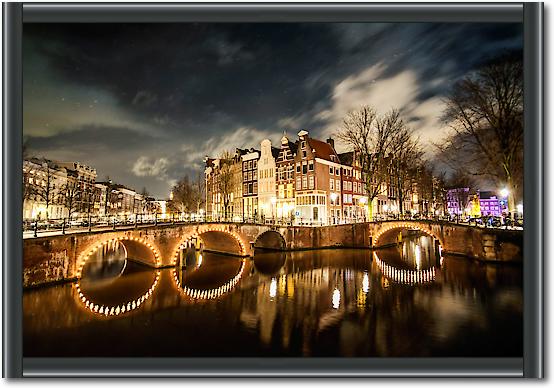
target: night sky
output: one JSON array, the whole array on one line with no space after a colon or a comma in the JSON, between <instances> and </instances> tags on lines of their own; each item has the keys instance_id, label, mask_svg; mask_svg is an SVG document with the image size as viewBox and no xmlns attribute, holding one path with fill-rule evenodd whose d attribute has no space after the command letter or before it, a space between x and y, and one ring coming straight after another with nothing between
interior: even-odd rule
<instances>
[{"instance_id":1,"label":"night sky","mask_svg":"<svg viewBox=\"0 0 554 388\"><path fill-rule=\"evenodd\" d=\"M203 171L203 159L206 155L217 156L222 150L237 147L258 147L261 139L270 138L277 146L284 131L294 140L299 129L306 128L314 137L323 139L336 132L345 113L364 104L370 104L382 113L394 107L399 109L424 143L442 138L447 130L440 120L444 97L453 83L496 55L522 48L522 24L360 24L308 24L24 24L24 135L28 138L31 155L60 160L79 161L96 168L99 181L108 176L139 191L145 186L155 197L166 198L171 185L183 175ZM432 147L428 145L428 154L432 159Z\"/></svg>"}]
</instances>

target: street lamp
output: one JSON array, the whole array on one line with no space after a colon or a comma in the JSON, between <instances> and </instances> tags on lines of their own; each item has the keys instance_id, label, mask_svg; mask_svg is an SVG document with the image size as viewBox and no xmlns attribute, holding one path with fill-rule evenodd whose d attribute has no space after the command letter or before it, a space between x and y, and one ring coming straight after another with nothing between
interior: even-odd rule
<instances>
[{"instance_id":1,"label":"street lamp","mask_svg":"<svg viewBox=\"0 0 554 388\"><path fill-rule=\"evenodd\" d=\"M523 213L523 206L522 204L518 204L517 206L517 210L518 214L522 215Z\"/></svg>"},{"instance_id":2,"label":"street lamp","mask_svg":"<svg viewBox=\"0 0 554 388\"><path fill-rule=\"evenodd\" d=\"M500 194L502 198L507 198L509 194L509 190L507 188L503 188L502 190L501 188Z\"/></svg>"}]
</instances>

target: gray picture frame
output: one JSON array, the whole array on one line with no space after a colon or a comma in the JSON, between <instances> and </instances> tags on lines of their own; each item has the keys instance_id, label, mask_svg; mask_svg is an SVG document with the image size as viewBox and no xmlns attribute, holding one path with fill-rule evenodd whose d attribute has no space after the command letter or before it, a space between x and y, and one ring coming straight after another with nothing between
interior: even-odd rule
<instances>
[{"instance_id":1,"label":"gray picture frame","mask_svg":"<svg viewBox=\"0 0 554 388\"><path fill-rule=\"evenodd\" d=\"M337 377L387 376L398 377L421 376L453 377L458 376L539 378L543 376L543 106L543 3L445 4L431 3L387 4L250 4L85 4L3 3L3 40L4 83L3 130L3 288L3 376L10 378L30 376L190 376L240 376ZM524 235L524 350L522 358L74 358L23 358L22 352L22 192L18 190L22 177L22 24L36 22L210 22L440 22L524 22L524 125L525 184L524 193L526 220Z\"/></svg>"}]
</instances>

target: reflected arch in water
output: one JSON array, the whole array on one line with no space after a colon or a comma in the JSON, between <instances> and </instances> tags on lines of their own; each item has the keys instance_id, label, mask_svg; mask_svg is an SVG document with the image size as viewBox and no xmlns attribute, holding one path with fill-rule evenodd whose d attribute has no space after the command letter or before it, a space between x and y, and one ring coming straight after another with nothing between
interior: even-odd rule
<instances>
[{"instance_id":1,"label":"reflected arch in water","mask_svg":"<svg viewBox=\"0 0 554 388\"><path fill-rule=\"evenodd\" d=\"M97 303L89 296L86 295L81 288L80 281L75 284L77 298L82 306L91 312L99 315L108 316L116 316L130 312L140 307L148 299L149 299L159 283L161 272L157 269L153 284L148 289L148 290L138 297L131 300L122 302L112 305Z\"/></svg>"},{"instance_id":2,"label":"reflected arch in water","mask_svg":"<svg viewBox=\"0 0 554 388\"><path fill-rule=\"evenodd\" d=\"M173 279L178 290L188 297L195 300L205 300L216 299L231 291L237 284L243 276L246 264L246 260L242 258L237 274L220 286L218 287L206 289L195 288L189 287L183 284L184 282L180 280L176 269L173 270Z\"/></svg>"},{"instance_id":3,"label":"reflected arch in water","mask_svg":"<svg viewBox=\"0 0 554 388\"><path fill-rule=\"evenodd\" d=\"M125 248L125 259L132 259L140 262L143 264L155 267L161 266L161 256L159 250L149 241L140 237L127 236L103 240L92 244L79 255L77 262L76 278L81 278L83 269L87 261L97 253L101 249L110 244L119 243Z\"/></svg>"},{"instance_id":4,"label":"reflected arch in water","mask_svg":"<svg viewBox=\"0 0 554 388\"><path fill-rule=\"evenodd\" d=\"M400 222L394 222L389 225L383 225L374 237L373 241L373 245L376 246L380 243L386 244L389 242L396 242L396 239L392 240L391 237L395 236L398 233L400 233L404 230L415 230L421 232L434 238L439 242L440 246L445 246L441 236L435 234L430 228L426 228L421 225L417 223L398 221Z\"/></svg>"},{"instance_id":5,"label":"reflected arch in water","mask_svg":"<svg viewBox=\"0 0 554 388\"><path fill-rule=\"evenodd\" d=\"M278 232L274 230L269 230L259 234L256 238L254 244L254 248L270 250L283 251L286 247L286 243L284 237Z\"/></svg>"},{"instance_id":6,"label":"reflected arch in water","mask_svg":"<svg viewBox=\"0 0 554 388\"><path fill-rule=\"evenodd\" d=\"M127 267L128 262L127 258L128 254L126 247L118 241L114 241L104 245L88 258L83 267L80 279L85 279L90 282L94 282L97 284L108 284L114 281L118 278L123 275Z\"/></svg>"},{"instance_id":7,"label":"reflected arch in water","mask_svg":"<svg viewBox=\"0 0 554 388\"><path fill-rule=\"evenodd\" d=\"M253 260L256 271L263 275L270 276L276 276L281 270L284 266L286 262L286 255L284 251L278 252L262 252L255 251L254 254Z\"/></svg>"},{"instance_id":8,"label":"reflected arch in water","mask_svg":"<svg viewBox=\"0 0 554 388\"><path fill-rule=\"evenodd\" d=\"M383 275L396 283L414 285L430 283L435 281L436 269L434 266L423 270L415 270L399 268L388 264L379 258L376 252L373 252L375 262Z\"/></svg>"}]
</instances>

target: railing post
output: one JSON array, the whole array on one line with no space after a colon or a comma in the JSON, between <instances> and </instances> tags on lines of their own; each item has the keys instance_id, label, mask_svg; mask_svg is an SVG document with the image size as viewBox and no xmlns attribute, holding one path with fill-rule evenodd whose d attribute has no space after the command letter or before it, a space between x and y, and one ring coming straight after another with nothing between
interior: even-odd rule
<instances>
[{"instance_id":1,"label":"railing post","mask_svg":"<svg viewBox=\"0 0 554 388\"><path fill-rule=\"evenodd\" d=\"M34 230L34 237L37 237L38 227L38 220L35 221Z\"/></svg>"},{"instance_id":2,"label":"railing post","mask_svg":"<svg viewBox=\"0 0 554 388\"><path fill-rule=\"evenodd\" d=\"M91 232L92 224L91 220L91 216L89 214L88 219L88 231Z\"/></svg>"},{"instance_id":3,"label":"railing post","mask_svg":"<svg viewBox=\"0 0 554 388\"><path fill-rule=\"evenodd\" d=\"M138 223L138 216L136 213L135 216L134 228L137 229Z\"/></svg>"},{"instance_id":4,"label":"railing post","mask_svg":"<svg viewBox=\"0 0 554 388\"><path fill-rule=\"evenodd\" d=\"M158 213L155 213L155 225L156 227L158 223L157 214Z\"/></svg>"},{"instance_id":5,"label":"railing post","mask_svg":"<svg viewBox=\"0 0 554 388\"><path fill-rule=\"evenodd\" d=\"M113 230L117 229L116 228L116 225L115 218L114 216L112 220L113 226Z\"/></svg>"},{"instance_id":6,"label":"railing post","mask_svg":"<svg viewBox=\"0 0 554 388\"><path fill-rule=\"evenodd\" d=\"M62 234L65 234L65 218L63 218L62 221Z\"/></svg>"}]
</instances>

